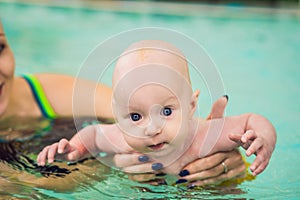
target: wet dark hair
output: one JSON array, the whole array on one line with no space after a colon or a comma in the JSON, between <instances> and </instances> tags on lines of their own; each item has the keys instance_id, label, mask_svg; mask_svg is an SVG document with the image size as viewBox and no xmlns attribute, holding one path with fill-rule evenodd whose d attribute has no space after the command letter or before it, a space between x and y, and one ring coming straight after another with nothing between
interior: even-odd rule
<instances>
[{"instance_id":1,"label":"wet dark hair","mask_svg":"<svg viewBox=\"0 0 300 200\"><path fill-rule=\"evenodd\" d=\"M66 175L71 173L71 170L65 168L61 168L56 165L48 166L38 166L35 161L26 155L18 151L20 144L17 142L9 142L7 143L0 143L0 162L1 162L11 167L16 170L30 172L28 173L34 174L39 173L43 176L48 177L50 176L63 177Z\"/></svg>"},{"instance_id":2,"label":"wet dark hair","mask_svg":"<svg viewBox=\"0 0 300 200\"><path fill-rule=\"evenodd\" d=\"M77 131L74 122L73 118L58 118L60 119L48 120L47 127L41 127L23 130L19 130L15 132L16 137L9 140L7 140L0 138L0 162L11 167L12 169L20 171L25 171L32 174L41 175L45 177L55 176L56 177L64 177L69 174L73 171L79 170L73 166L77 163L72 163L72 169L62 168L56 165L38 166L35 160L36 155L46 146L55 142L59 140L63 137L69 140ZM84 118L82 121L82 124L90 124L90 120ZM20 139L20 135L26 136ZM33 124L29 127L35 127ZM83 162L87 159L80 161ZM41 124L43 122L37 122Z\"/></svg>"}]
</instances>

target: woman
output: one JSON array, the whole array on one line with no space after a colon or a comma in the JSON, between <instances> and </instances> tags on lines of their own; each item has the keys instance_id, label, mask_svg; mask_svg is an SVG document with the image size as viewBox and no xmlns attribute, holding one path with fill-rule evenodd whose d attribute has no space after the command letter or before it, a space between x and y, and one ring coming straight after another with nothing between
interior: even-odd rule
<instances>
[{"instance_id":1,"label":"woman","mask_svg":"<svg viewBox=\"0 0 300 200\"><path fill-rule=\"evenodd\" d=\"M6 39L4 31L0 21L0 123L10 117L42 117L73 116L72 101L73 84L75 83L75 78L69 76L54 74L36 74L23 77L14 77L15 63L13 54ZM192 186L199 185L214 184L245 174L245 165L239 152L237 150L230 152L221 152L205 158L197 160L184 167L179 175L181 182L191 182ZM152 163L145 156L137 154L131 154L129 155L116 155L114 159L117 166L126 172L131 174L131 178L138 181L150 181L157 178ZM111 108L111 88L104 85L99 84L96 91L95 102L96 113L98 117L108 119L113 119ZM208 119L213 118L222 117L228 99L222 96L214 105ZM94 111L85 108L86 103L82 103L81 108L76 110L76 115L83 116L94 115ZM86 87L94 87L94 83L85 80ZM154 174L143 174L144 171L150 171L144 169L153 169ZM82 98L82 102L86 100L86 95L82 94L80 98Z\"/></svg>"}]
</instances>

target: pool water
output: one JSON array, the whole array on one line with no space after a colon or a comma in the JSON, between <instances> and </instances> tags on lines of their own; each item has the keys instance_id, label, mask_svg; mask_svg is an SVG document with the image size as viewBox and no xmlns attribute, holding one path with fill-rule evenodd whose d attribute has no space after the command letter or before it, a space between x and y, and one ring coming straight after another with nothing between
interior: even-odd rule
<instances>
[{"instance_id":1,"label":"pool water","mask_svg":"<svg viewBox=\"0 0 300 200\"><path fill-rule=\"evenodd\" d=\"M204 47L214 61L220 71L229 100L226 115L235 115L247 112L259 113L270 119L276 128L278 136L277 145L270 163L265 172L252 181L246 181L235 187L212 187L201 190L188 190L183 186L151 186L129 181L123 173L109 168L93 160L88 160L76 165L69 166L59 163L57 169L63 169L46 180L53 183L54 188L43 188L27 181L41 175L37 170L27 169L24 165L35 166L29 161L34 159L38 150L47 143L59 139L62 133L71 136L75 130L70 120L45 121L41 120L35 121L36 126L31 127L21 126L15 133L19 135L25 133L24 140L0 143L4 149L16 149L17 161L22 160L25 164L9 163L2 158L0 195L4 198L13 197L17 198L66 199L185 199L300 199L299 157L300 151L300 133L297 126L300 122L300 67L300 8L286 10L223 6L219 7L188 4L178 4L161 3L158 7L149 2L139 3L115 3L113 7L103 5L90 7L79 3L72 7L22 4L1 2L0 7L0 16L16 58L17 74L41 72L56 72L76 75L82 63L95 46L111 36L130 29L155 26L176 30L192 38ZM211 101L204 84L192 73L193 85L201 88L201 94L199 99L200 115L204 117L208 114ZM64 184L78 183L78 188L65 192L59 191L59 183ZM61 177L68 171L72 173L71 183ZM135 8L135 12L126 11L126 5ZM105 77L103 81L110 86L110 77ZM14 123L19 121L23 124L22 120L13 119ZM75 170L82 167L86 170ZM6 132L7 128L0 127Z\"/></svg>"}]
</instances>

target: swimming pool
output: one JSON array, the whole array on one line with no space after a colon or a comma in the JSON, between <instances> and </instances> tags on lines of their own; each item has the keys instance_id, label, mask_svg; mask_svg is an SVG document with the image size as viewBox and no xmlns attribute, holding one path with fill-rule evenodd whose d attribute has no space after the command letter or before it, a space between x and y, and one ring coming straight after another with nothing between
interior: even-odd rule
<instances>
[{"instance_id":1,"label":"swimming pool","mask_svg":"<svg viewBox=\"0 0 300 200\"><path fill-rule=\"evenodd\" d=\"M58 72L75 75L89 52L99 43L111 36L130 29L149 26L162 27L176 30L185 34L197 41L206 49L218 67L223 79L226 91L230 98L226 114L233 115L250 111L262 114L269 118L274 124L278 133L278 142L270 164L265 172L252 181L243 183L234 188L212 188L205 190L187 190L183 187L163 186L154 187L142 185L127 180L122 173L109 169L104 166L100 167L97 162L89 161L82 163L87 169L85 173L76 171L76 165L70 168L92 182L83 182L76 191L64 192L58 192L52 189L42 189L16 179L16 175L27 176L15 169L11 172L1 173L1 185L0 194L22 198L36 198L81 199L85 198L112 199L140 199L163 198L174 199L179 198L220 199L250 199L300 199L299 155L300 151L300 134L296 127L300 122L300 81L299 77L300 49L300 9L286 10L252 9L244 7L214 7L182 4L180 9L173 4L162 4L153 7L151 3L134 3L126 4L118 2L112 6L104 5L91 7L78 3L71 7L35 5L16 3L0 3L0 16L17 60L17 74L28 72ZM202 93L199 100L201 116L205 116L209 113L210 99L201 85ZM64 122L59 128L70 134L75 130L72 128L62 129L72 122ZM46 122L38 122L37 130L42 130L39 125L49 124L55 128L60 123ZM7 182L13 182L17 189L3 185ZM125 6L135 7L136 12L129 12ZM42 129L44 131L36 131L47 135L50 131ZM104 81L110 85L110 80L108 76ZM28 150L29 154L34 154L33 150ZM33 146L39 145L34 142Z\"/></svg>"}]
</instances>

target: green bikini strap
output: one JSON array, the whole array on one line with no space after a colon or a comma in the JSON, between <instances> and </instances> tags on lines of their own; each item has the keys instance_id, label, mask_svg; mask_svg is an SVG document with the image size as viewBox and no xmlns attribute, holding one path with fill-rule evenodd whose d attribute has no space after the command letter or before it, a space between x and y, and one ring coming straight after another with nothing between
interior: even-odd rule
<instances>
[{"instance_id":1,"label":"green bikini strap","mask_svg":"<svg viewBox=\"0 0 300 200\"><path fill-rule=\"evenodd\" d=\"M30 86L36 101L37 102L44 117L52 119L57 117L57 115L53 109L47 98L41 85L38 79L33 75L29 74L26 74L22 76L29 84Z\"/></svg>"}]
</instances>

